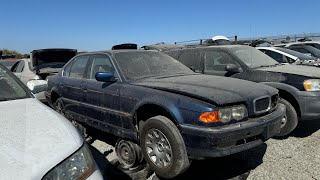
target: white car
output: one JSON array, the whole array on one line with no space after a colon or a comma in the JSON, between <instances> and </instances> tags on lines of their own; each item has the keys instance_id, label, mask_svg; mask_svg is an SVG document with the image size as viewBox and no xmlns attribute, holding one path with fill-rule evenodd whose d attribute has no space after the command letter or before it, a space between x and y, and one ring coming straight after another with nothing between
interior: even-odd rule
<instances>
[{"instance_id":1,"label":"white car","mask_svg":"<svg viewBox=\"0 0 320 180\"><path fill-rule=\"evenodd\" d=\"M306 41L302 42L294 42L282 44L277 44L273 46L280 47L288 47L298 45L304 44L302 45L308 45L316 48L320 50L320 41Z\"/></svg>"},{"instance_id":2,"label":"white car","mask_svg":"<svg viewBox=\"0 0 320 180\"><path fill-rule=\"evenodd\" d=\"M274 59L278 62L281 63L300 64L310 65L315 66L319 66L320 64L319 59L316 58L311 56L306 55L302 53L288 49L279 47L257 47L255 48L263 52L267 55Z\"/></svg>"},{"instance_id":3,"label":"white car","mask_svg":"<svg viewBox=\"0 0 320 180\"><path fill-rule=\"evenodd\" d=\"M61 115L38 101L21 82L10 72L0 64L0 119L1 123L0 138L0 168L1 180L13 179L48 180L86 179L91 179L98 180L103 179L102 175L93 158L89 148L75 127L66 119Z\"/></svg>"},{"instance_id":4,"label":"white car","mask_svg":"<svg viewBox=\"0 0 320 180\"><path fill-rule=\"evenodd\" d=\"M46 86L46 81L47 76L54 74L59 72L59 71L71 58L77 54L77 49L70 49L60 48L58 49L45 49L33 50L31 53L30 59L21 59L11 67L11 71L25 84L29 87L32 92L40 101L45 102L46 100L44 93ZM34 88L35 84L39 85L40 83L42 88Z\"/></svg>"}]
</instances>

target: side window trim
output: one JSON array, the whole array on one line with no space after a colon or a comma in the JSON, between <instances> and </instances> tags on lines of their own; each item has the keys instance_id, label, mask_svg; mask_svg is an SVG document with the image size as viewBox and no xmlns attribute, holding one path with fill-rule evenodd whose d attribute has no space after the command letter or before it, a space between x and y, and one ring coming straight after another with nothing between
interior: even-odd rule
<instances>
[{"instance_id":1,"label":"side window trim","mask_svg":"<svg viewBox=\"0 0 320 180\"><path fill-rule=\"evenodd\" d=\"M73 62L74 62L76 58L73 58L65 67L62 72L62 76L65 77L69 77L71 68L73 64ZM69 67L70 67L69 71L69 75L65 75L65 70Z\"/></svg>"},{"instance_id":2,"label":"side window trim","mask_svg":"<svg viewBox=\"0 0 320 180\"><path fill-rule=\"evenodd\" d=\"M98 54L90 54L89 61L87 69L88 70L87 75L88 76L86 76L88 80L91 80L96 81L96 79L95 78L91 79L90 76L91 72L91 68L93 64L94 58L96 56L105 56L109 59L113 69L114 69L114 77L116 77L121 83L122 81L122 80L118 71L112 58L109 54L105 53L100 53Z\"/></svg>"}]
</instances>

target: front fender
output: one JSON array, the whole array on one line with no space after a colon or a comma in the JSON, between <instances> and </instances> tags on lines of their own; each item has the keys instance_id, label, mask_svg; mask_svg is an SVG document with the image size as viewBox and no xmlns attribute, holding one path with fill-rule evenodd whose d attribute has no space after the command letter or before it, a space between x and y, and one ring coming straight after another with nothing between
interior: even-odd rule
<instances>
[{"instance_id":1,"label":"front fender","mask_svg":"<svg viewBox=\"0 0 320 180\"><path fill-rule=\"evenodd\" d=\"M162 108L168 112L176 123L177 124L183 122L183 118L179 109L176 105L176 102L173 100L169 98L165 98L162 96L158 95L155 95L151 96L146 96L137 103L136 106L131 113L132 114L134 114L141 106L149 104L156 105Z\"/></svg>"},{"instance_id":2,"label":"front fender","mask_svg":"<svg viewBox=\"0 0 320 180\"><path fill-rule=\"evenodd\" d=\"M269 86L273 87L279 90L283 90L288 92L289 93L294 96L297 96L300 91L300 90L296 88L293 86L287 84L276 82L260 82L262 83Z\"/></svg>"}]
</instances>

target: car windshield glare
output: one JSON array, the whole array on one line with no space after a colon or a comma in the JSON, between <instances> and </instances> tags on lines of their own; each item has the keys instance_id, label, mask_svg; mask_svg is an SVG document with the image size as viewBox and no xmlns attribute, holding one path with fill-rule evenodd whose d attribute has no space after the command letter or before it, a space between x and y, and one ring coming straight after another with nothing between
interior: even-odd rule
<instances>
[{"instance_id":1,"label":"car windshield glare","mask_svg":"<svg viewBox=\"0 0 320 180\"><path fill-rule=\"evenodd\" d=\"M250 68L256 68L261 67L272 66L278 64L280 64L279 63L267 55L260 51L252 47L248 46L236 46L238 47L234 47L230 48L231 53L237 57Z\"/></svg>"},{"instance_id":2,"label":"car windshield glare","mask_svg":"<svg viewBox=\"0 0 320 180\"><path fill-rule=\"evenodd\" d=\"M195 74L194 72L176 60L167 55L163 54L159 52L149 51L129 51L125 52L114 53L115 58L118 65L121 71L127 80L134 80L143 78L158 77L162 77L175 76L185 74Z\"/></svg>"},{"instance_id":3,"label":"car windshield glare","mask_svg":"<svg viewBox=\"0 0 320 180\"><path fill-rule=\"evenodd\" d=\"M15 79L0 66L0 101L4 101L17 99L21 99L30 97L28 93L25 90L19 83L15 81Z\"/></svg>"}]
</instances>

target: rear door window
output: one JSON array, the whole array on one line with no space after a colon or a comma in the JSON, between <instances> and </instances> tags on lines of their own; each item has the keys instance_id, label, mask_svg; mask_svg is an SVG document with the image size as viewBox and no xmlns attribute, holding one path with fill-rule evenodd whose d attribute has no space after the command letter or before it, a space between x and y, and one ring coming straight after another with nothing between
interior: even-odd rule
<instances>
[{"instance_id":1,"label":"rear door window","mask_svg":"<svg viewBox=\"0 0 320 180\"><path fill-rule=\"evenodd\" d=\"M83 78L85 77L86 69L89 59L89 56L81 56L76 58L75 58L73 62L70 70L69 77L76 78Z\"/></svg>"},{"instance_id":2,"label":"rear door window","mask_svg":"<svg viewBox=\"0 0 320 180\"><path fill-rule=\"evenodd\" d=\"M203 65L202 61L201 52L199 51L193 50L189 50L191 51L185 51L181 53L178 59L181 63L190 68L194 68L197 71L203 71Z\"/></svg>"}]
</instances>

